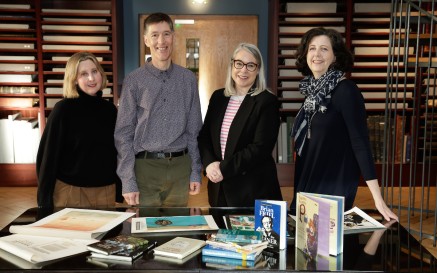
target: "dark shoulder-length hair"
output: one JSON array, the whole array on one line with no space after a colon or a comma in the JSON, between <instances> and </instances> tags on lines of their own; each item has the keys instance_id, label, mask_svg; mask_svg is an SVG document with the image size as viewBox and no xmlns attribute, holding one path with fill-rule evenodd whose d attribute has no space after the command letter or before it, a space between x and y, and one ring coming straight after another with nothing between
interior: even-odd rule
<instances>
[{"instance_id":1,"label":"dark shoulder-length hair","mask_svg":"<svg viewBox=\"0 0 437 273\"><path fill-rule=\"evenodd\" d=\"M332 48L335 56L335 62L331 64L331 68L345 72L351 71L353 66L353 56L351 52L347 47L341 34L337 31L333 29L326 29L321 27L311 29L304 34L299 45L295 54L297 70L305 76L312 75L312 73L307 63L307 56L309 44L314 37L324 35L328 37L331 43Z\"/></svg>"}]
</instances>

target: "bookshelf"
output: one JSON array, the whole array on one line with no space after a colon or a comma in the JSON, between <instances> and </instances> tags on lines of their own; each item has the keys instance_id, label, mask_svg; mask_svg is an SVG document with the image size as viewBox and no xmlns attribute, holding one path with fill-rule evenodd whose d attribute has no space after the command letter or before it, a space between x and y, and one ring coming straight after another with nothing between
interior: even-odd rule
<instances>
[{"instance_id":1,"label":"bookshelf","mask_svg":"<svg viewBox=\"0 0 437 273\"><path fill-rule=\"evenodd\" d=\"M104 98L118 105L118 73L121 63L117 61L121 48L117 46L117 28L122 26L117 24L117 13L121 12L122 2L115 0L78 0L74 1L62 0L6 0L0 6L0 119L6 119L13 114L18 113L23 117L34 117L38 118L39 137L41 135L54 104L62 98L62 83L65 65L68 57L78 51L86 50L95 54L101 63L108 77L108 87L104 90ZM4 178L0 181L0 186L35 186L37 181L34 161L24 164L7 161L0 163L0 172Z\"/></svg>"}]
</instances>

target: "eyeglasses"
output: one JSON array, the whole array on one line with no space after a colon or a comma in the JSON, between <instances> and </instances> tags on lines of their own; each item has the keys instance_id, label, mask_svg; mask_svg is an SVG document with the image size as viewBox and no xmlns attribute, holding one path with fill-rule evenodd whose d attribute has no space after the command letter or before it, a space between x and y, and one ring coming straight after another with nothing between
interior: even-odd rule
<instances>
[{"instance_id":1,"label":"eyeglasses","mask_svg":"<svg viewBox=\"0 0 437 273\"><path fill-rule=\"evenodd\" d=\"M232 60L233 64L236 69L241 69L245 66L248 71L253 72L257 69L258 65L258 64L252 62L246 63L245 63L240 60Z\"/></svg>"}]
</instances>

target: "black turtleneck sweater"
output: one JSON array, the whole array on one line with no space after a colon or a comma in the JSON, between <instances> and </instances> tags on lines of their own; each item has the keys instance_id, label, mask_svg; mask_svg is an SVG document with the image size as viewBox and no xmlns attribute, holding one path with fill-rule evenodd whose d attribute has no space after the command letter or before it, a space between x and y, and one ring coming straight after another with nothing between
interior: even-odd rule
<instances>
[{"instance_id":1,"label":"black turtleneck sweater","mask_svg":"<svg viewBox=\"0 0 437 273\"><path fill-rule=\"evenodd\" d=\"M39 207L52 207L55 182L58 179L70 185L81 187L94 187L110 185L119 181L116 171L116 158L117 154L114 142L114 133L117 111L115 105L102 98L102 91L98 92L96 96L91 96L79 90L79 98L66 98L57 103L50 114L40 142L37 158L36 166L38 181L37 201Z\"/></svg>"}]
</instances>

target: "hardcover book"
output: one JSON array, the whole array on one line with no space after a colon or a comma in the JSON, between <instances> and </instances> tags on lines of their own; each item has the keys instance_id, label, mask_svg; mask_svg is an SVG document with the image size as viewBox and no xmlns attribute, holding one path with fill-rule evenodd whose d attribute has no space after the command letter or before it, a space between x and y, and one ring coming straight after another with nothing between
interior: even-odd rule
<instances>
[{"instance_id":1,"label":"hardcover book","mask_svg":"<svg viewBox=\"0 0 437 273\"><path fill-rule=\"evenodd\" d=\"M253 261L256 260L263 250L264 249L261 249L255 252L248 254L230 250L225 249L211 245L208 244L202 248L202 256L204 255L209 256L220 257L236 259L245 260L249 260Z\"/></svg>"},{"instance_id":2,"label":"hardcover book","mask_svg":"<svg viewBox=\"0 0 437 273\"><path fill-rule=\"evenodd\" d=\"M287 232L287 201L261 200L255 200L254 212L255 220L255 230L262 232L262 240L268 242L268 247L276 251L286 248Z\"/></svg>"},{"instance_id":3,"label":"hardcover book","mask_svg":"<svg viewBox=\"0 0 437 273\"><path fill-rule=\"evenodd\" d=\"M108 254L108 255L98 252L91 252L91 258L95 258L107 260L129 261L132 261L140 257L145 253L149 252L150 250L154 249L157 243L156 242L152 242L146 244L135 247L136 248L126 249L126 248L120 251L113 254Z\"/></svg>"},{"instance_id":4,"label":"hardcover book","mask_svg":"<svg viewBox=\"0 0 437 273\"><path fill-rule=\"evenodd\" d=\"M205 241L203 240L184 237L176 237L171 240L155 248L154 253L155 255L159 255L173 258L182 259L186 257L197 250L201 248L205 245Z\"/></svg>"},{"instance_id":5,"label":"hardcover book","mask_svg":"<svg viewBox=\"0 0 437 273\"><path fill-rule=\"evenodd\" d=\"M295 243L296 247L302 251L311 259L316 259L317 255L329 256L329 240L330 204L327 202L310 198L307 195L297 192L296 213L296 232Z\"/></svg>"},{"instance_id":6,"label":"hardcover book","mask_svg":"<svg viewBox=\"0 0 437 273\"><path fill-rule=\"evenodd\" d=\"M229 258L214 256L202 255L202 262L206 263L207 268L208 267L215 267L213 268L221 267L217 265L226 265L233 269L247 268L254 267L257 263L261 257L261 255L258 256L256 260L246 260Z\"/></svg>"},{"instance_id":7,"label":"hardcover book","mask_svg":"<svg viewBox=\"0 0 437 273\"><path fill-rule=\"evenodd\" d=\"M254 215L239 215L227 214L229 215L225 215L225 222L227 229L231 229L254 230L254 224L255 218L254 220Z\"/></svg>"},{"instance_id":8,"label":"hardcover book","mask_svg":"<svg viewBox=\"0 0 437 273\"><path fill-rule=\"evenodd\" d=\"M206 244L210 245L224 249L237 252L248 254L259 251L261 249L265 249L267 246L268 242L265 241L260 243L254 244L246 244L230 242L226 242L218 241L211 237L206 240Z\"/></svg>"},{"instance_id":9,"label":"hardcover book","mask_svg":"<svg viewBox=\"0 0 437 273\"><path fill-rule=\"evenodd\" d=\"M343 227L344 201L344 196L338 196L322 194L308 193L301 193L315 200L319 200L330 203L329 204L329 254L335 256L343 252L343 237L344 231Z\"/></svg>"},{"instance_id":10,"label":"hardcover book","mask_svg":"<svg viewBox=\"0 0 437 273\"><path fill-rule=\"evenodd\" d=\"M225 242L229 242L239 244L258 244L262 242L262 233L259 231L250 230L230 229L219 229L217 233L216 234L212 234L211 237L216 241Z\"/></svg>"},{"instance_id":11,"label":"hardcover book","mask_svg":"<svg viewBox=\"0 0 437 273\"><path fill-rule=\"evenodd\" d=\"M127 235L119 235L114 237L110 238L88 245L88 250L106 255L117 253L126 250L131 250L148 244L148 240L141 238L131 236Z\"/></svg>"},{"instance_id":12,"label":"hardcover book","mask_svg":"<svg viewBox=\"0 0 437 273\"><path fill-rule=\"evenodd\" d=\"M211 215L196 215L192 216L177 216L155 217L142 217L132 218L131 233L145 233L168 232L175 232L210 231L214 231L218 230L218 227Z\"/></svg>"}]
</instances>

